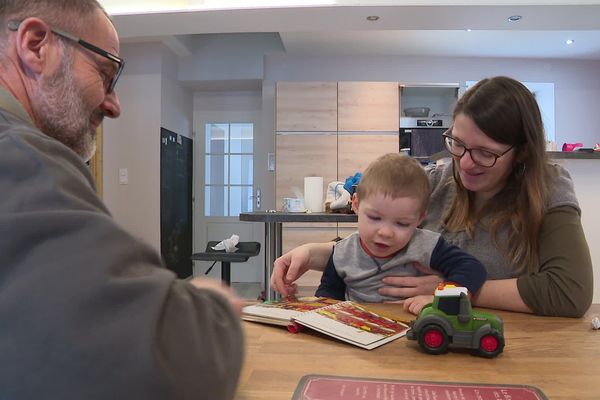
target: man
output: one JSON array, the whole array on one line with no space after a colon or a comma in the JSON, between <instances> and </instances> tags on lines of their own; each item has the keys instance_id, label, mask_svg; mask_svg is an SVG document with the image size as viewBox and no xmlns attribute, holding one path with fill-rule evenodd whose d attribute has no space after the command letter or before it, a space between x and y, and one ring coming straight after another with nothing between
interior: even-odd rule
<instances>
[{"instance_id":1,"label":"man","mask_svg":"<svg viewBox=\"0 0 600 400\"><path fill-rule=\"evenodd\" d=\"M234 395L243 357L243 337L239 321L240 299L216 282L198 279L182 282L164 268L157 254L118 226L94 192L93 182L84 162L94 153L96 129L105 115L116 119L121 111L114 87L124 63L119 57L118 33L96 0L0 0L0 399L69 398L92 399L170 399L187 398L230 399Z\"/></svg>"}]
</instances>

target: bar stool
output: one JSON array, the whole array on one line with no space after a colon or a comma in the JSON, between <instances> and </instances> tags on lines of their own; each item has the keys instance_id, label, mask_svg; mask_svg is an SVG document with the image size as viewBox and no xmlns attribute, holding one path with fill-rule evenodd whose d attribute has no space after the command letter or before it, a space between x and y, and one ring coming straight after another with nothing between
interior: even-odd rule
<instances>
[{"instance_id":1,"label":"bar stool","mask_svg":"<svg viewBox=\"0 0 600 400\"><path fill-rule=\"evenodd\" d=\"M195 253L189 259L196 261L213 261L213 267L216 262L221 262L221 279L229 285L231 284L231 263L237 263L246 262L251 257L257 256L260 252L261 244L258 242L239 242L236 247L239 249L236 252L228 253L223 250L214 250L211 248L215 246L220 242L216 241L208 241L205 252Z\"/></svg>"}]
</instances>

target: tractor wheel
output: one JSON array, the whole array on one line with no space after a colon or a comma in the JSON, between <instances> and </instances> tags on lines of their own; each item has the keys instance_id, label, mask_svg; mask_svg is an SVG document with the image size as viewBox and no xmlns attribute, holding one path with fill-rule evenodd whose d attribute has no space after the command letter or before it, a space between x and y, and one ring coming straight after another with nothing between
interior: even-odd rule
<instances>
[{"instance_id":1,"label":"tractor wheel","mask_svg":"<svg viewBox=\"0 0 600 400\"><path fill-rule=\"evenodd\" d=\"M492 332L481 337L477 351L477 353L481 356L490 358L495 357L500 354L503 350L505 344L503 336L497 331L492 331Z\"/></svg>"},{"instance_id":2,"label":"tractor wheel","mask_svg":"<svg viewBox=\"0 0 600 400\"><path fill-rule=\"evenodd\" d=\"M419 335L419 344L422 349L426 352L430 354L441 354L446 352L449 344L449 338L445 331L438 325L434 324L430 324L423 327Z\"/></svg>"}]
</instances>

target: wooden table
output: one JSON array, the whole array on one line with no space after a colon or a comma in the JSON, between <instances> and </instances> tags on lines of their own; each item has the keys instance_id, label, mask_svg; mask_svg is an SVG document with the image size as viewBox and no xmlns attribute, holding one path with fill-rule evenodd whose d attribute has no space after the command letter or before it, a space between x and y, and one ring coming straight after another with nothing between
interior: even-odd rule
<instances>
[{"instance_id":1,"label":"wooden table","mask_svg":"<svg viewBox=\"0 0 600 400\"><path fill-rule=\"evenodd\" d=\"M594 305L582 319L540 317L517 313L493 311L504 319L506 346L503 353L494 359L480 358L462 350L451 351L444 355L434 356L423 353L416 342L402 338L370 351L361 349L315 333L291 334L281 327L244 322L246 334L246 359L236 399L241 400L289 400L300 378L307 374L320 374L410 380L485 383L492 384L520 384L536 386L551 400L573 400L600 399L600 331L591 330L591 316L600 314L600 305ZM379 304L368 306L377 311L409 320L414 318L402 311L400 306L388 304Z\"/></svg>"},{"instance_id":2,"label":"wooden table","mask_svg":"<svg viewBox=\"0 0 600 400\"><path fill-rule=\"evenodd\" d=\"M274 300L278 297L276 293L270 286L270 279L275 259L282 255L282 224L287 223L342 222L357 222L357 214L325 213L296 213L277 211L256 211L252 212L239 213L239 221L262 222L265 224L265 241L264 246L265 264L263 286L265 300Z\"/></svg>"}]
</instances>

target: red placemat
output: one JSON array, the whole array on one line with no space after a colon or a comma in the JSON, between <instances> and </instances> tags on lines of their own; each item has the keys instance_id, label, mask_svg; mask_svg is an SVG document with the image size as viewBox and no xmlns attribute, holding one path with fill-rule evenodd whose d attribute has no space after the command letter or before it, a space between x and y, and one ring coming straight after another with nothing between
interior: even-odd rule
<instances>
[{"instance_id":1,"label":"red placemat","mask_svg":"<svg viewBox=\"0 0 600 400\"><path fill-rule=\"evenodd\" d=\"M426 399L449 400L548 400L540 389L527 385L512 385L422 381L399 380L333 376L329 375L305 375L300 381L291 400L352 400L356 399L365 400L419 400Z\"/></svg>"}]
</instances>

